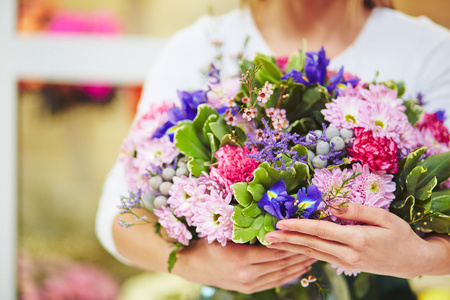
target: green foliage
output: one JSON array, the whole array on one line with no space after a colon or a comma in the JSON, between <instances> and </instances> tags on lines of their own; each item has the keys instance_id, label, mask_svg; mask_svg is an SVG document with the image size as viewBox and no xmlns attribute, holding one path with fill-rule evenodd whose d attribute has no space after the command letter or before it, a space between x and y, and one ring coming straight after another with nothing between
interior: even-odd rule
<instances>
[{"instance_id":1,"label":"green foliage","mask_svg":"<svg viewBox=\"0 0 450 300\"><path fill-rule=\"evenodd\" d=\"M391 211L409 223L413 229L428 232L450 233L450 191L446 190L438 191L438 185L450 177L450 152L443 153L434 155L421 159L427 148L418 148L410 153L408 156L399 163L399 169L394 179L398 188L395 193L396 199L391 206Z\"/></svg>"},{"instance_id":2,"label":"green foliage","mask_svg":"<svg viewBox=\"0 0 450 300\"><path fill-rule=\"evenodd\" d=\"M198 107L197 115L193 121L184 121L182 125L177 129L174 139L175 146L185 155L189 157L187 166L190 173L197 177L204 171L208 171L210 166L215 160L214 154L219 148L225 144L239 145L245 142L246 136L244 132L240 129L233 130L231 126L227 125L219 116L216 110L205 104L203 104Z\"/></svg>"},{"instance_id":3,"label":"green foliage","mask_svg":"<svg viewBox=\"0 0 450 300\"><path fill-rule=\"evenodd\" d=\"M419 120L424 112L423 108L419 105L416 105L417 101L413 100L406 100L402 103L406 108L406 109L405 113L408 118L408 121L413 125L415 125Z\"/></svg>"},{"instance_id":4,"label":"green foliage","mask_svg":"<svg viewBox=\"0 0 450 300\"><path fill-rule=\"evenodd\" d=\"M271 56L264 55L259 53L257 53L254 60L254 64L260 68L258 72L256 73L256 77L259 82L263 84L267 81L270 83L278 83L282 75L281 71L277 65L275 59Z\"/></svg>"},{"instance_id":5,"label":"green foliage","mask_svg":"<svg viewBox=\"0 0 450 300\"><path fill-rule=\"evenodd\" d=\"M177 255L180 250L181 250L182 246L183 245L179 242L178 242L171 246L174 247L175 247L175 249L171 251L171 252L168 259L168 270L170 274L177 260Z\"/></svg>"},{"instance_id":6,"label":"green foliage","mask_svg":"<svg viewBox=\"0 0 450 300\"><path fill-rule=\"evenodd\" d=\"M302 49L301 51L296 51L290 55L287 65L286 70L288 72L294 69L298 71L303 71L304 67L306 53L305 48L306 50L306 42L304 39Z\"/></svg>"},{"instance_id":7,"label":"green foliage","mask_svg":"<svg viewBox=\"0 0 450 300\"><path fill-rule=\"evenodd\" d=\"M254 172L254 178L250 183L242 182L231 185L238 204L235 208L232 216L233 226L233 241L237 243L244 243L252 241L256 239L263 245L267 244L264 240L265 235L269 232L275 230L274 226L279 219L259 209L257 203L267 191L278 181L282 179L286 184L288 193L296 193L302 187L306 186L309 175L309 170L308 166L300 162L296 162L290 172L286 171L279 171L272 167L267 162L263 162ZM299 148L300 153L305 149Z\"/></svg>"},{"instance_id":8,"label":"green foliage","mask_svg":"<svg viewBox=\"0 0 450 300\"><path fill-rule=\"evenodd\" d=\"M406 89L405 86L405 82L402 80L388 80L390 81L381 82L381 84L383 84L389 88L393 90L397 91L397 97L399 98L404 94Z\"/></svg>"}]
</instances>

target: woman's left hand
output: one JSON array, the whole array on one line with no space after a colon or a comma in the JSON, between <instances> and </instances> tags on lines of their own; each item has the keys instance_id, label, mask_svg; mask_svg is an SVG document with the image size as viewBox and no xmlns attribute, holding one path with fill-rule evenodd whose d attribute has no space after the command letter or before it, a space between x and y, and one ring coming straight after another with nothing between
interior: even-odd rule
<instances>
[{"instance_id":1,"label":"woman's left hand","mask_svg":"<svg viewBox=\"0 0 450 300\"><path fill-rule=\"evenodd\" d=\"M408 223L386 210L349 203L342 211L333 210L333 214L341 219L361 222L368 225L340 225L329 221L306 219L289 219L278 221L277 226L280 230L271 232L266 235L265 240L272 243L266 247L280 249L300 253L316 259L334 264L344 269L407 278L411 278L421 275L433 275L450 273L449 266L442 268L450 259L450 240L448 236L424 240L414 233Z\"/></svg>"}]
</instances>

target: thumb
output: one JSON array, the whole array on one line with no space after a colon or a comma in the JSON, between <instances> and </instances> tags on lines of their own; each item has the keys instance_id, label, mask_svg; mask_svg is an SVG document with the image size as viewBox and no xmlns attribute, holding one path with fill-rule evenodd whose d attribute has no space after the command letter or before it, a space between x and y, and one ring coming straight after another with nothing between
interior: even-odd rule
<instances>
[{"instance_id":1,"label":"thumb","mask_svg":"<svg viewBox=\"0 0 450 300\"><path fill-rule=\"evenodd\" d=\"M377 226L386 227L388 218L392 215L387 211L383 209L374 207L370 207L358 204L352 203L348 203L338 209L332 208L332 214L339 218L344 220L355 221L363 223Z\"/></svg>"}]
</instances>

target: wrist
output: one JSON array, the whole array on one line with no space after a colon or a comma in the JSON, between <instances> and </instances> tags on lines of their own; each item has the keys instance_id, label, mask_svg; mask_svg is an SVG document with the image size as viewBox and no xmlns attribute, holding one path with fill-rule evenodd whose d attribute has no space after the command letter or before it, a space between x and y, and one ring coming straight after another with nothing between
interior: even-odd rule
<instances>
[{"instance_id":1,"label":"wrist","mask_svg":"<svg viewBox=\"0 0 450 300\"><path fill-rule=\"evenodd\" d=\"M450 259L450 237L445 234L439 234L435 235L431 235L425 238L424 240L426 244L423 261L425 264L424 272L417 275L443 275L450 274L450 265L447 263Z\"/></svg>"}]
</instances>

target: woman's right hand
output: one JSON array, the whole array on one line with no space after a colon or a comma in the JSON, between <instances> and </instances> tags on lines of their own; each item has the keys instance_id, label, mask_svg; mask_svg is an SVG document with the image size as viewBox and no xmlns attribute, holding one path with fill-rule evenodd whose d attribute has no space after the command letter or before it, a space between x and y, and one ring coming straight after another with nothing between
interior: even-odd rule
<instances>
[{"instance_id":1,"label":"woman's right hand","mask_svg":"<svg viewBox=\"0 0 450 300\"><path fill-rule=\"evenodd\" d=\"M301 254L294 254L280 250L269 249L263 246L257 245L250 245L236 244L229 241L225 247L216 242L209 245L205 239L192 242L190 246L183 249L178 253L178 259L172 272L190 281L248 294L280 286L299 277L309 270L311 264L317 261Z\"/></svg>"}]
</instances>

